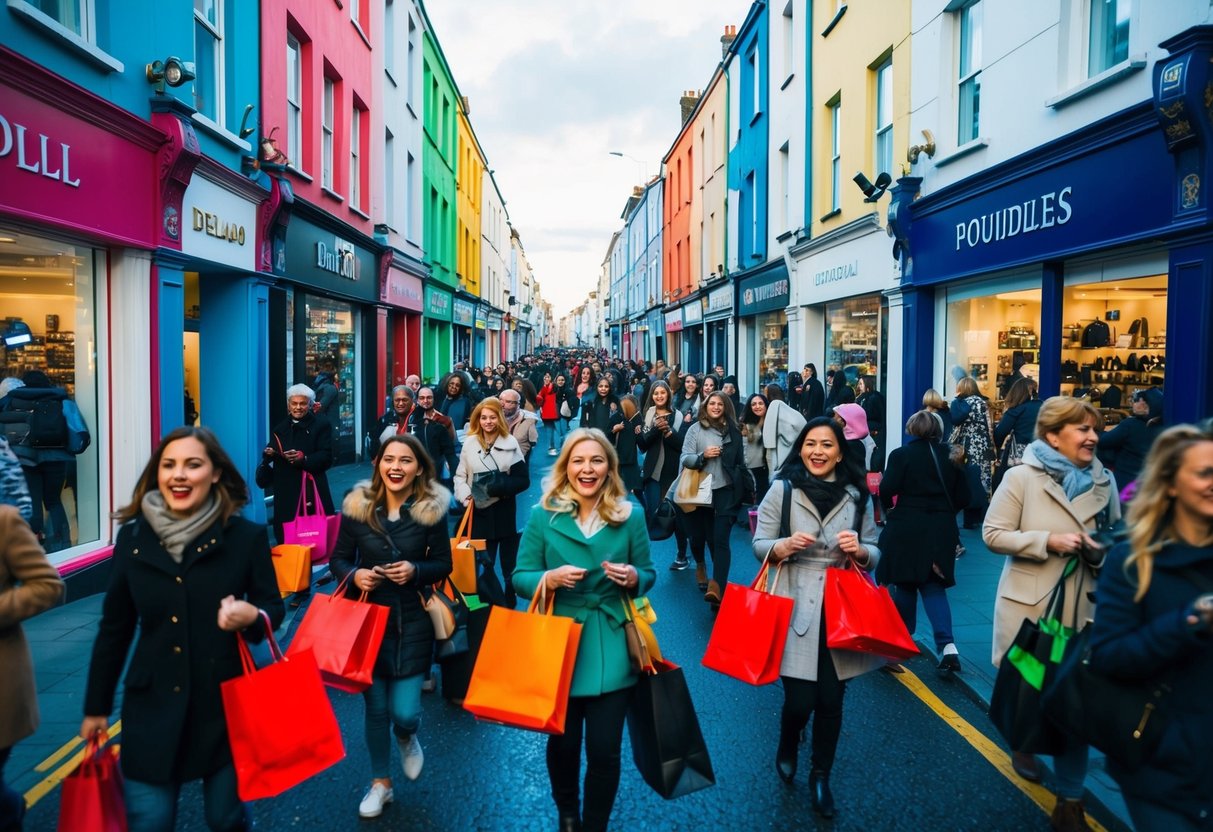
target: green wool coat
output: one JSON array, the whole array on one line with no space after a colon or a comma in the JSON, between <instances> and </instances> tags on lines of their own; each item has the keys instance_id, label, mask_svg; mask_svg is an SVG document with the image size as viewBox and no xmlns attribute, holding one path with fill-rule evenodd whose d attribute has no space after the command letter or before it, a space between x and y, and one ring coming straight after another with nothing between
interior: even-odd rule
<instances>
[{"instance_id":1,"label":"green wool coat","mask_svg":"<svg viewBox=\"0 0 1213 832\"><path fill-rule=\"evenodd\" d=\"M628 518L618 526L607 525L588 539L583 535L572 514L552 512L537 506L533 509L521 541L512 583L520 596L533 597L545 571L566 565L585 568L588 574L573 588L556 590L554 613L574 619L583 625L570 692L570 696L595 696L629 687L636 683L637 675L630 666L623 625L626 620L620 586L607 578L601 565L603 561L632 564L638 572L639 585L630 591L633 597L645 594L655 583L655 570L651 561L649 540L643 512L628 503L632 510Z\"/></svg>"}]
</instances>

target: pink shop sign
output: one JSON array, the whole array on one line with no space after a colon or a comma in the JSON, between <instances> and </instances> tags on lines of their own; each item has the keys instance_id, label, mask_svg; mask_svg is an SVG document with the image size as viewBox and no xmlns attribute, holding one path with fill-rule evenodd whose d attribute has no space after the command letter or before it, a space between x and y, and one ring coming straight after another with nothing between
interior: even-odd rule
<instances>
[{"instance_id":1,"label":"pink shop sign","mask_svg":"<svg viewBox=\"0 0 1213 832\"><path fill-rule=\"evenodd\" d=\"M134 132L142 142L138 145L103 126L84 121L82 117L95 118L103 113L80 112L93 109L86 103L83 107L67 106L63 111L11 87L0 84L0 210L23 218L123 242L151 247L155 228L154 213L158 197L154 145L149 141L151 126L129 114L123 116L140 123Z\"/></svg>"},{"instance_id":2,"label":"pink shop sign","mask_svg":"<svg viewBox=\"0 0 1213 832\"><path fill-rule=\"evenodd\" d=\"M424 308L424 294L422 280L415 276L407 274L396 269L389 269L384 283L381 301L401 308L422 312Z\"/></svg>"}]
</instances>

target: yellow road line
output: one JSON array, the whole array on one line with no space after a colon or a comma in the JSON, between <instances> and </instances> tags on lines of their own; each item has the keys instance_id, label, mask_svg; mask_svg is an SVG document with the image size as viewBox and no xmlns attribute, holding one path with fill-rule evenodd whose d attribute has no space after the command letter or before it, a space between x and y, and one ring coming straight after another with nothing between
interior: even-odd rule
<instances>
[{"instance_id":1,"label":"yellow road line","mask_svg":"<svg viewBox=\"0 0 1213 832\"><path fill-rule=\"evenodd\" d=\"M70 756L66 761L24 794L24 798L27 810L52 791L69 775L77 768L84 757L86 749L82 747ZM67 743L36 767L35 771L44 771L52 767L78 744L84 743L82 739L78 738ZM117 720L109 729L108 740L116 737L121 731L121 720Z\"/></svg>"},{"instance_id":2,"label":"yellow road line","mask_svg":"<svg viewBox=\"0 0 1213 832\"><path fill-rule=\"evenodd\" d=\"M905 672L893 676L899 681L960 735L1008 780L1030 798L1046 813L1051 813L1056 801L1055 796L1041 785L1024 780L1013 769L1009 754L940 700L908 667ZM1094 832L1106 832L1105 828L1087 814L1087 821Z\"/></svg>"}]
</instances>

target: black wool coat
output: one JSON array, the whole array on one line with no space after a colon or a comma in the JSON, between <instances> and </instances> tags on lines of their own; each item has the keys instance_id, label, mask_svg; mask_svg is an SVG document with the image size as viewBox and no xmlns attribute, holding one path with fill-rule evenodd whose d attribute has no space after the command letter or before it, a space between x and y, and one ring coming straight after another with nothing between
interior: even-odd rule
<instances>
[{"instance_id":1,"label":"black wool coat","mask_svg":"<svg viewBox=\"0 0 1213 832\"><path fill-rule=\"evenodd\" d=\"M218 629L217 619L221 599L231 594L266 611L276 628L285 612L278 589L265 527L237 516L223 525L219 520L185 547L182 564L173 561L150 525L140 517L122 527L115 544L111 577L91 658L84 705L84 715L110 715L116 690L137 627L139 635L124 679L121 769L128 778L149 783L185 782L212 774L232 762L219 683L243 673L235 634ZM252 625L246 634L250 641L263 639L263 625Z\"/></svg>"},{"instance_id":2,"label":"black wool coat","mask_svg":"<svg viewBox=\"0 0 1213 832\"><path fill-rule=\"evenodd\" d=\"M342 581L357 568L371 568L403 560L412 562L416 568L415 576L402 586L385 579L367 596L370 602L388 607L390 611L384 637L373 672L376 678L402 678L423 673L430 668L434 638L433 626L421 603L419 591L450 575L452 565L449 534L446 519L451 494L444 488L434 483L429 493L414 501L398 521L387 521L383 508L373 505L369 484L364 482L354 488L343 501L340 531L330 562L333 574ZM347 597L356 598L361 594L351 581L346 590ZM373 514L377 515L382 532L369 525Z\"/></svg>"},{"instance_id":3,"label":"black wool coat","mask_svg":"<svg viewBox=\"0 0 1213 832\"><path fill-rule=\"evenodd\" d=\"M916 440L890 453L880 488L880 497L888 520L879 539L880 558L875 575L882 584L922 584L931 579L934 569L939 569L937 577L946 586L954 585L956 544L960 541L955 512L969 504L970 492L965 471L950 462L947 447L929 440ZM938 474L930 454L934 455L940 467ZM898 503L893 507L894 496Z\"/></svg>"},{"instance_id":4,"label":"black wool coat","mask_svg":"<svg viewBox=\"0 0 1213 832\"><path fill-rule=\"evenodd\" d=\"M670 424L674 429L668 437L663 435L662 431L655 426L647 430L643 430L637 438L637 445L645 454L641 475L642 483L646 483L656 472L658 481L664 491L678 476L681 452L685 431L680 432L679 428L682 422L681 413L674 412L668 416ZM659 445L664 447L664 458L661 471L656 471L659 454Z\"/></svg>"},{"instance_id":5,"label":"black wool coat","mask_svg":"<svg viewBox=\"0 0 1213 832\"><path fill-rule=\"evenodd\" d=\"M302 464L292 464L278 454L269 458L263 457L256 470L255 479L258 486L264 489L272 486L274 497L273 523L280 524L294 520L303 480L302 472L310 473L316 481L324 514L332 514L334 510L326 473L333 463L332 448L332 425L325 417L310 413L296 423L288 417L273 428L265 447L286 450L297 450L304 453ZM316 510L310 487L306 502L310 509Z\"/></svg>"}]
</instances>

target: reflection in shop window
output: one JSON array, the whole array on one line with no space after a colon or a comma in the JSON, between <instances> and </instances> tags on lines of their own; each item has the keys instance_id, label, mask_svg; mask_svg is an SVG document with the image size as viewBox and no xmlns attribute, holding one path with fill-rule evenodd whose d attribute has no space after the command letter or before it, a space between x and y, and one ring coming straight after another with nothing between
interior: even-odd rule
<instances>
[{"instance_id":1,"label":"reflection in shop window","mask_svg":"<svg viewBox=\"0 0 1213 832\"><path fill-rule=\"evenodd\" d=\"M0 340L0 426L18 457L35 503L31 525L49 553L100 540L101 520L98 467L97 369L96 364L95 256L93 249L0 229L0 329L10 331L17 322L29 327L29 342L9 346ZM88 446L78 453L65 429L42 430L46 416L31 416L25 403L36 393L12 391L20 386L53 388L75 403L91 436Z\"/></svg>"},{"instance_id":2,"label":"reflection in shop window","mask_svg":"<svg viewBox=\"0 0 1213 832\"><path fill-rule=\"evenodd\" d=\"M861 375L880 375L879 357L880 346L881 300L879 294L847 299L826 305L826 370L844 370L848 383L853 386Z\"/></svg>"}]
</instances>

